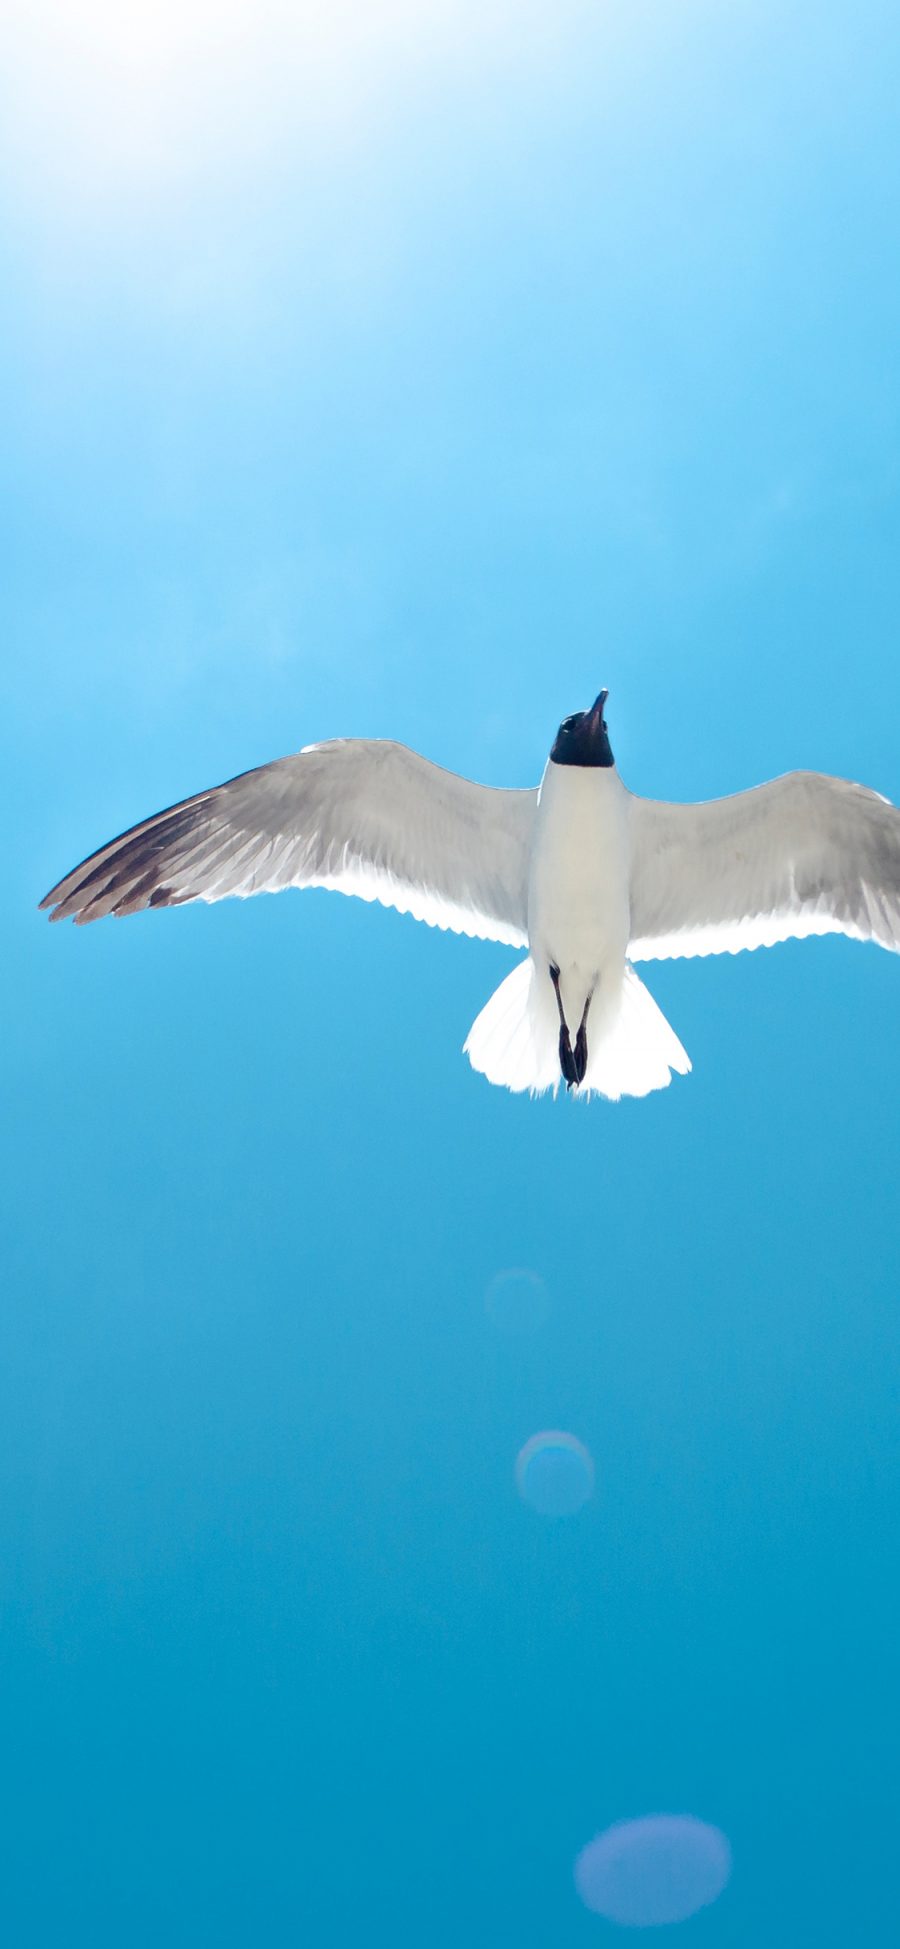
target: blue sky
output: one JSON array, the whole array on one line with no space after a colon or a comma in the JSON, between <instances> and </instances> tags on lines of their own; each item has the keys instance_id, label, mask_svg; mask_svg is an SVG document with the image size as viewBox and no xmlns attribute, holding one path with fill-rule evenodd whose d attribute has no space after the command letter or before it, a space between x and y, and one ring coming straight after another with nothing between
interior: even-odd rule
<instances>
[{"instance_id":1,"label":"blue sky","mask_svg":"<svg viewBox=\"0 0 900 1949\"><path fill-rule=\"evenodd\" d=\"M320 736L391 735L488 782L535 783L559 719L609 685L611 738L626 783L653 796L702 799L802 765L860 778L899 799L897 12L885 4L538 6L307 6L85 3L64 20L43 0L2 26L3 662L7 1255L0 1368L5 1933L19 1946L296 1943L584 1949L626 1937L580 1907L571 1875L577 1852L610 1821L662 1810L697 1814L729 1835L735 1872L722 1901L675 1933L709 1949L819 1949L896 1939L898 1384L898 968L889 956L833 939L646 973L695 1070L643 1104L528 1103L488 1088L458 1050L511 956L324 893L185 910L82 930L47 927L36 900L84 852L156 807ZM594 1498L556 1523L516 1496L515 1455L540 1428L570 1430L594 1457ZM521 1265L546 1282L547 1318L520 1340L500 1331L484 1299L497 1272Z\"/></svg>"}]
</instances>

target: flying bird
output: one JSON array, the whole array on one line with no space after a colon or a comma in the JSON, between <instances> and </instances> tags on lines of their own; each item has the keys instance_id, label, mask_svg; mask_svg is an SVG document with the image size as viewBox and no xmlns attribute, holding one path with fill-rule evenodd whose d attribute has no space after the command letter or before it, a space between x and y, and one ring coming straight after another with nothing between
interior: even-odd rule
<instances>
[{"instance_id":1,"label":"flying bird","mask_svg":"<svg viewBox=\"0 0 900 1949\"><path fill-rule=\"evenodd\" d=\"M575 1095L642 1096L691 1069L686 1051L633 968L635 962L751 949L793 937L838 932L900 950L900 811L869 788L813 772L794 772L734 796L699 804L655 803L630 793L619 777L609 742L604 688L591 708L562 720L537 789L491 789L450 773L396 742L345 739L313 744L161 811L104 846L60 881L41 903L55 920L87 921L155 908L294 887L326 887L390 906L435 926L528 950L480 1012L464 1045L473 1067L493 1083L537 1093L564 1083Z\"/></svg>"}]
</instances>

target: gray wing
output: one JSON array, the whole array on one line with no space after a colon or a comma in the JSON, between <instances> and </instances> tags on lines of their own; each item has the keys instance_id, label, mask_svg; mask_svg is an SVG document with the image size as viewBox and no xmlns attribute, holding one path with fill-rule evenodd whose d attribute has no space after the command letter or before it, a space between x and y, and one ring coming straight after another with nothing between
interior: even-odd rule
<instances>
[{"instance_id":1,"label":"gray wing","mask_svg":"<svg viewBox=\"0 0 900 1949\"><path fill-rule=\"evenodd\" d=\"M485 788L440 768L397 742L335 739L248 772L159 813L107 844L59 882L41 903L55 920L72 917L77 923L200 899L208 902L293 886L330 888L393 907L439 927L516 946L527 944L527 872L537 792Z\"/></svg>"},{"instance_id":2,"label":"gray wing","mask_svg":"<svg viewBox=\"0 0 900 1949\"><path fill-rule=\"evenodd\" d=\"M728 798L695 805L666 804L631 797L630 809L632 843L630 959L636 960L694 956L756 948L792 937L839 932L900 951L900 813L890 802L868 788L817 773L797 772Z\"/></svg>"}]
</instances>

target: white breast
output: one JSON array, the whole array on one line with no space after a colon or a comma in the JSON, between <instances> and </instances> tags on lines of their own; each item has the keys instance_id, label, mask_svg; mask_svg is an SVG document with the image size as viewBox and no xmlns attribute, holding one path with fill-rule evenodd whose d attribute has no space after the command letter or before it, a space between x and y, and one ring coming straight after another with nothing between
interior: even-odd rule
<instances>
[{"instance_id":1,"label":"white breast","mask_svg":"<svg viewBox=\"0 0 900 1949\"><path fill-rule=\"evenodd\" d=\"M596 982L608 991L621 986L629 935L629 882L627 794L614 767L559 766L549 761L540 786L529 882L528 923L531 951L540 973L552 962L561 970L563 990L578 1018L584 994Z\"/></svg>"}]
</instances>

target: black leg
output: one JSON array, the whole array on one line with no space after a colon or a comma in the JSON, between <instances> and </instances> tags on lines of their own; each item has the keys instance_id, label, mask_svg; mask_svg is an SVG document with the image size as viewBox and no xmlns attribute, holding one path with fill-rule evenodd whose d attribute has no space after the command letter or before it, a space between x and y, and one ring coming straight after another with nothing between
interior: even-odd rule
<instances>
[{"instance_id":1,"label":"black leg","mask_svg":"<svg viewBox=\"0 0 900 1949\"><path fill-rule=\"evenodd\" d=\"M576 1057L572 1051L568 1026L564 1022L560 1028L559 1043L559 1057L561 1073L569 1090L579 1082Z\"/></svg>"},{"instance_id":2,"label":"black leg","mask_svg":"<svg viewBox=\"0 0 900 1949\"><path fill-rule=\"evenodd\" d=\"M580 1086L586 1073L588 1055L586 1025L592 994L589 994L585 1002L584 1008L577 1035L573 1059L576 1075L576 1081Z\"/></svg>"},{"instance_id":3,"label":"black leg","mask_svg":"<svg viewBox=\"0 0 900 1949\"><path fill-rule=\"evenodd\" d=\"M559 1059L561 1072L569 1091L580 1080L577 1065L577 1053L573 1054L568 1026L565 1017L561 999L559 984L560 971L558 966L551 964L549 970L556 998L560 1022L559 1047Z\"/></svg>"}]
</instances>

